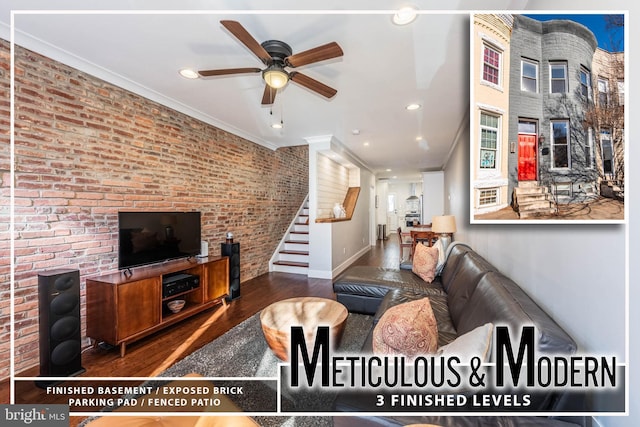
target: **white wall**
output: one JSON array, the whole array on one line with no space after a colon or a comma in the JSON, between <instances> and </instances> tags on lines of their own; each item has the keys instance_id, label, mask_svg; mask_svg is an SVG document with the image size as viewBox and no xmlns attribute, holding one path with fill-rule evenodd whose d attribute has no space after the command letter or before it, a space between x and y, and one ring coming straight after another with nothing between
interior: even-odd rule
<instances>
[{"instance_id":1,"label":"white wall","mask_svg":"<svg viewBox=\"0 0 640 427\"><path fill-rule=\"evenodd\" d=\"M347 193L349 186L351 185L349 169L343 166L322 154L318 153L316 157L317 167L317 174L316 178L317 184L317 206L316 213L319 218L328 218L332 216L333 208L336 203L342 204ZM354 185L359 187L359 184Z\"/></svg>"},{"instance_id":2,"label":"white wall","mask_svg":"<svg viewBox=\"0 0 640 427\"><path fill-rule=\"evenodd\" d=\"M331 136L308 138L309 148L309 206L310 210L309 233L309 277L330 279L334 277L356 259L370 249L373 227L372 223L373 199L372 194L375 190L375 179L370 171L358 164L357 160L349 157L349 153ZM319 213L325 218L329 217L320 206L320 194L327 188L324 184L327 171L341 171L342 166L325 165L326 161L335 163L323 154L333 151L339 153L342 158L351 162L360 171L350 171L349 175L353 177L357 175L359 179L360 192L354 213L351 220L332 223L316 223ZM355 180L347 180L346 184L350 185L355 184Z\"/></svg>"},{"instance_id":3,"label":"white wall","mask_svg":"<svg viewBox=\"0 0 640 427\"><path fill-rule=\"evenodd\" d=\"M617 355L620 362L626 361L625 352L625 225L573 224L469 224L470 204L469 195L469 136L468 131L457 144L445 169L445 210L456 216L458 230L454 239L468 243L479 253L516 282L575 339L579 346L579 351L596 355ZM621 419L607 418L602 425L613 426Z\"/></svg>"},{"instance_id":4,"label":"white wall","mask_svg":"<svg viewBox=\"0 0 640 427\"><path fill-rule=\"evenodd\" d=\"M444 175L442 171L437 171L433 172L427 172L423 173L423 194L424 194L422 211L423 218L422 222L426 224L431 223L434 216L439 216L444 214L444 202L445 198L444 193Z\"/></svg>"}]
</instances>

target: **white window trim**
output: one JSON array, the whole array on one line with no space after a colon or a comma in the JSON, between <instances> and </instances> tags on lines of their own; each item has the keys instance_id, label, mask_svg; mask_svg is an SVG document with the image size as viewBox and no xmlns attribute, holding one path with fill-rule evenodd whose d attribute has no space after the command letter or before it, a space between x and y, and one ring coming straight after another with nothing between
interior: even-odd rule
<instances>
[{"instance_id":1,"label":"white window trim","mask_svg":"<svg viewBox=\"0 0 640 427\"><path fill-rule=\"evenodd\" d=\"M526 59L521 59L521 70L520 75L521 91L527 92L530 93L539 93L539 63L535 61ZM523 81L524 79L524 65L525 61L527 63L535 66L535 79L536 87L534 92L529 91L524 89Z\"/></svg>"},{"instance_id":2,"label":"white window trim","mask_svg":"<svg viewBox=\"0 0 640 427\"><path fill-rule=\"evenodd\" d=\"M615 148L613 143L612 130L608 128L602 129L599 136L600 140L601 149L601 153L600 153L603 164L602 165L602 173L607 174L607 173L611 174L615 174ZM605 147L603 135L607 135L606 139L609 144L611 148L611 172L604 172L604 153Z\"/></svg>"},{"instance_id":3,"label":"white window trim","mask_svg":"<svg viewBox=\"0 0 640 427\"><path fill-rule=\"evenodd\" d=\"M585 167L588 169L593 169L595 166L594 149L594 145L593 128L588 128L587 133L587 141L590 158L590 163Z\"/></svg>"},{"instance_id":4,"label":"white window trim","mask_svg":"<svg viewBox=\"0 0 640 427\"><path fill-rule=\"evenodd\" d=\"M498 114L484 110L480 110L478 118L479 128L478 143L478 155L479 153L477 168L481 174L490 174L501 169L501 146L502 124L502 114ZM480 153L483 149L482 145L482 129L484 128L493 130L493 128L481 125L481 118L483 114L498 118L498 126L496 130L496 143L495 166L492 168L483 168L479 165L481 160Z\"/></svg>"},{"instance_id":5,"label":"white window trim","mask_svg":"<svg viewBox=\"0 0 640 427\"><path fill-rule=\"evenodd\" d=\"M549 62L549 93L569 93L570 90L568 82L568 68L566 62L555 61L557 62ZM557 65L564 67L564 72L565 92L552 92L552 82L555 80L561 80L559 79L552 79L552 67Z\"/></svg>"},{"instance_id":6,"label":"white window trim","mask_svg":"<svg viewBox=\"0 0 640 427\"><path fill-rule=\"evenodd\" d=\"M587 89L587 100L591 100L592 98L592 91L591 82L592 78L591 73L588 69L584 67L580 67L580 74L585 73L587 77L587 85L586 83ZM582 87L582 82L580 79L579 85L580 83L580 87Z\"/></svg>"},{"instance_id":7,"label":"white window trim","mask_svg":"<svg viewBox=\"0 0 640 427\"><path fill-rule=\"evenodd\" d=\"M599 77L597 81L598 97L598 105L600 105L600 94L603 93L606 95L606 104L609 105L610 101L610 94L609 79L603 77ZM600 82L604 83L603 88L604 86L604 91L600 91Z\"/></svg>"},{"instance_id":8,"label":"white window trim","mask_svg":"<svg viewBox=\"0 0 640 427\"><path fill-rule=\"evenodd\" d=\"M549 134L550 140L551 161L550 170L558 171L571 169L571 142L570 121L563 119L559 119L557 120L551 120L550 126L550 130ZM553 123L566 123L567 127L567 167L555 167L555 153L554 146L555 146L553 134Z\"/></svg>"},{"instance_id":9,"label":"white window trim","mask_svg":"<svg viewBox=\"0 0 640 427\"><path fill-rule=\"evenodd\" d=\"M480 70L480 83L489 86L501 91L503 90L503 79L504 57L504 49L499 48L493 43L483 40L481 52L481 56L480 61L481 65ZM485 65L484 58L484 53L486 47L493 50L499 54L498 75L498 82L497 84L490 81L484 80L484 69Z\"/></svg>"},{"instance_id":10,"label":"white window trim","mask_svg":"<svg viewBox=\"0 0 640 427\"><path fill-rule=\"evenodd\" d=\"M477 197L476 202L476 206L478 206L478 208L486 208L496 206L500 204L500 188L498 187L493 187L489 188L481 188L477 189L476 193ZM481 202L481 193L484 191L495 191L495 201L491 203L483 204Z\"/></svg>"},{"instance_id":11,"label":"white window trim","mask_svg":"<svg viewBox=\"0 0 640 427\"><path fill-rule=\"evenodd\" d=\"M624 81L619 80L617 81L618 99L618 104L622 106L625 105L625 88Z\"/></svg>"}]
</instances>

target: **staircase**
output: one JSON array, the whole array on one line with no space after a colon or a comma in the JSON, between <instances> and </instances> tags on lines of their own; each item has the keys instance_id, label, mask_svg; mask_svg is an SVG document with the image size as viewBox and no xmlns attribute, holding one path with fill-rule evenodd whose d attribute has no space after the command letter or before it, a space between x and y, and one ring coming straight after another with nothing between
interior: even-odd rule
<instances>
[{"instance_id":1,"label":"staircase","mask_svg":"<svg viewBox=\"0 0 640 427\"><path fill-rule=\"evenodd\" d=\"M518 213L521 219L530 218L534 218L541 215L554 215L557 211L557 204L547 186L540 186L537 181L522 181L518 183L518 187L514 188L514 208Z\"/></svg>"},{"instance_id":2,"label":"staircase","mask_svg":"<svg viewBox=\"0 0 640 427\"><path fill-rule=\"evenodd\" d=\"M600 186L600 193L603 197L619 199L620 200L624 200L624 188L622 182L617 180L602 180Z\"/></svg>"},{"instance_id":3,"label":"staircase","mask_svg":"<svg viewBox=\"0 0 640 427\"><path fill-rule=\"evenodd\" d=\"M308 199L299 210L296 218L292 223L271 262L272 267L271 271L283 272L307 275L309 263L309 218Z\"/></svg>"}]
</instances>

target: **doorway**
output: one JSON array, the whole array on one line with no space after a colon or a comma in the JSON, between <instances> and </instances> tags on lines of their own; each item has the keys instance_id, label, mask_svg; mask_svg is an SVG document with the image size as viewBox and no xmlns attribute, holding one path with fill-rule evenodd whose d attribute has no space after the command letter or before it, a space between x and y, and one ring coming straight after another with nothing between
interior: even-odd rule
<instances>
[{"instance_id":1,"label":"doorway","mask_svg":"<svg viewBox=\"0 0 640 427\"><path fill-rule=\"evenodd\" d=\"M537 122L521 120L518 124L518 181L535 181L537 178Z\"/></svg>"}]
</instances>

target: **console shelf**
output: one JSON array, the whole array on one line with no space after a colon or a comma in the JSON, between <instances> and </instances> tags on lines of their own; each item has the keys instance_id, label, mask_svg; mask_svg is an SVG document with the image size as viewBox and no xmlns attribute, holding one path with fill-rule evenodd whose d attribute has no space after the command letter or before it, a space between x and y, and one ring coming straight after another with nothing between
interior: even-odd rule
<instances>
[{"instance_id":1,"label":"console shelf","mask_svg":"<svg viewBox=\"0 0 640 427\"><path fill-rule=\"evenodd\" d=\"M226 305L225 297L229 296L229 257L210 257L196 260L183 260L134 269L131 274L125 274L124 271L86 279L86 288L87 334L95 348L100 342L120 347L120 355L124 358L127 343L132 342L221 303ZM199 276L199 287L166 298L162 298L162 277L174 273L185 273ZM166 302L178 298L187 300L184 307L179 313L173 313L166 308Z\"/></svg>"}]
</instances>

